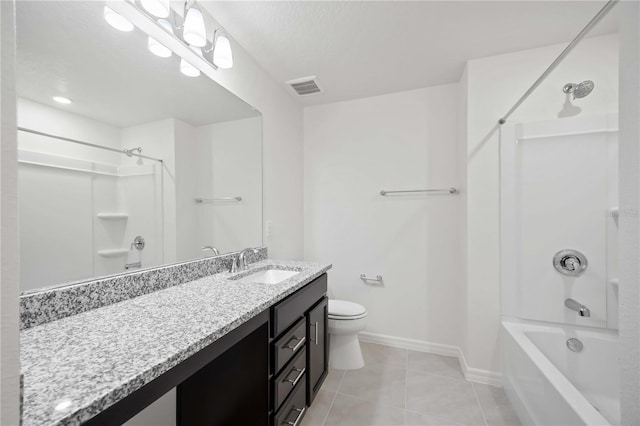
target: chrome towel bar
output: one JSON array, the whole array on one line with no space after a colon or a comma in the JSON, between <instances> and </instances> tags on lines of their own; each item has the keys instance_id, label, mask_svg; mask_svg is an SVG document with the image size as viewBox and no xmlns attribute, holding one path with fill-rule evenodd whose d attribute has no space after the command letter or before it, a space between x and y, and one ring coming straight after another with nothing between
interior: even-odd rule
<instances>
[{"instance_id":1,"label":"chrome towel bar","mask_svg":"<svg viewBox=\"0 0 640 426\"><path fill-rule=\"evenodd\" d=\"M239 197L231 197L211 198L197 198L195 199L196 203L211 203L223 201L234 201L238 202L242 201L242 197L238 196Z\"/></svg>"},{"instance_id":2,"label":"chrome towel bar","mask_svg":"<svg viewBox=\"0 0 640 426\"><path fill-rule=\"evenodd\" d=\"M385 196L389 194L412 193L443 193L454 194L458 192L458 191L455 187L451 187L446 189L435 189L413 190L394 190L390 191L386 190L381 190L379 195Z\"/></svg>"},{"instance_id":3,"label":"chrome towel bar","mask_svg":"<svg viewBox=\"0 0 640 426\"><path fill-rule=\"evenodd\" d=\"M383 281L382 277L381 275L377 275L376 278L368 278L364 273L360 275L360 279L364 280L365 281L375 281L379 282Z\"/></svg>"}]
</instances>

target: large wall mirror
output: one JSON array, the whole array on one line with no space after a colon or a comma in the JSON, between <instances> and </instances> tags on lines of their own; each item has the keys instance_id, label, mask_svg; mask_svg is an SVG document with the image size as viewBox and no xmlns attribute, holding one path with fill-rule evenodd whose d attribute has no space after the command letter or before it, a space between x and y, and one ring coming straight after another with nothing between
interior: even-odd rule
<instances>
[{"instance_id":1,"label":"large wall mirror","mask_svg":"<svg viewBox=\"0 0 640 426\"><path fill-rule=\"evenodd\" d=\"M215 247L221 253L262 245L262 117L256 110L160 45L140 30L118 31L104 20L104 3L92 1L17 1L18 191L20 234L21 289L25 291L213 255L205 246Z\"/></svg>"}]
</instances>

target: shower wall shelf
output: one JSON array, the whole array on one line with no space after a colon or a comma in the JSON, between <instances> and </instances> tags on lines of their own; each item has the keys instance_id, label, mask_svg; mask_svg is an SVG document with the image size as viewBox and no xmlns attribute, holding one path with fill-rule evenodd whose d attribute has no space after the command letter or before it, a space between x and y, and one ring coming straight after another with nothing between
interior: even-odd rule
<instances>
[{"instance_id":1,"label":"shower wall shelf","mask_svg":"<svg viewBox=\"0 0 640 426\"><path fill-rule=\"evenodd\" d=\"M100 250L97 252L99 256L109 258L119 257L124 256L128 254L130 250L126 248L122 248L124 249L110 249Z\"/></svg>"},{"instance_id":2,"label":"shower wall shelf","mask_svg":"<svg viewBox=\"0 0 640 426\"><path fill-rule=\"evenodd\" d=\"M97 216L99 219L106 220L127 220L129 215L126 213L98 213Z\"/></svg>"}]
</instances>

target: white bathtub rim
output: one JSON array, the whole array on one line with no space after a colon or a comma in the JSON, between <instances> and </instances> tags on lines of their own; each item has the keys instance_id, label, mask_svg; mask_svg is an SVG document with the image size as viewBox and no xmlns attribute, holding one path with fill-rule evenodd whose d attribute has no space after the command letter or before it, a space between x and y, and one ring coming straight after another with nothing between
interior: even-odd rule
<instances>
[{"instance_id":1,"label":"white bathtub rim","mask_svg":"<svg viewBox=\"0 0 640 426\"><path fill-rule=\"evenodd\" d=\"M523 321L515 318L503 317L502 322L503 326L514 340L518 343L529 356L536 367L540 372L552 385L581 419L587 425L611 425L611 422L604 417L587 399L558 369L525 334L525 331L529 331L532 329L556 329L559 327L568 327L565 325L545 325L530 321ZM606 332L598 334L608 334Z\"/></svg>"}]
</instances>

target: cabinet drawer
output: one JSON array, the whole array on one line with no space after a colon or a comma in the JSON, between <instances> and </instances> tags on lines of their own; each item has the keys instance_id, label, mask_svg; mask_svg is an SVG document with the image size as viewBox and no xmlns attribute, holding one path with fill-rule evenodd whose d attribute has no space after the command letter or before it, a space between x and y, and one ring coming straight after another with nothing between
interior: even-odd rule
<instances>
[{"instance_id":1,"label":"cabinet drawer","mask_svg":"<svg viewBox=\"0 0 640 426\"><path fill-rule=\"evenodd\" d=\"M273 381L273 389L274 411L276 411L299 382L306 377L306 350L304 347L296 356L296 358L285 368L279 374Z\"/></svg>"},{"instance_id":2,"label":"cabinet drawer","mask_svg":"<svg viewBox=\"0 0 640 426\"><path fill-rule=\"evenodd\" d=\"M273 357L273 372L274 374L280 371L285 364L295 355L304 349L306 341L306 319L302 318L293 328L278 339L273 345L274 350Z\"/></svg>"},{"instance_id":3,"label":"cabinet drawer","mask_svg":"<svg viewBox=\"0 0 640 426\"><path fill-rule=\"evenodd\" d=\"M303 377L299 382L289 397L274 417L274 426L299 426L306 412L306 377Z\"/></svg>"},{"instance_id":4,"label":"cabinet drawer","mask_svg":"<svg viewBox=\"0 0 640 426\"><path fill-rule=\"evenodd\" d=\"M320 299L327 293L327 275L324 274L286 298L272 308L271 328L271 337L276 337L285 330L300 317Z\"/></svg>"}]
</instances>

